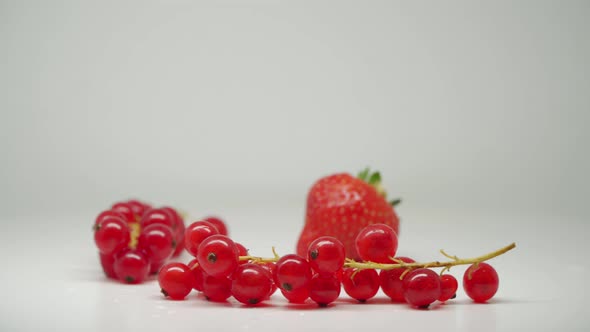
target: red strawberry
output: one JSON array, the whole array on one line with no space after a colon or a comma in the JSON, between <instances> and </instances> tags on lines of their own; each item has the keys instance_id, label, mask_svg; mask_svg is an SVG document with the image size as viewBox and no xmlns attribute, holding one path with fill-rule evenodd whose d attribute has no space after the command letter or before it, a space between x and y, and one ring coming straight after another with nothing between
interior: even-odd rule
<instances>
[{"instance_id":1,"label":"red strawberry","mask_svg":"<svg viewBox=\"0 0 590 332\"><path fill-rule=\"evenodd\" d=\"M313 185L308 194L305 224L299 239L297 247L297 254L306 258L309 244L319 236L332 236L337 238L345 245L347 257L359 260L355 247L355 240L358 233L367 225L378 223L389 225L399 235L399 220L393 208L400 200L388 202L384 191L381 185L381 178L378 172L370 173L368 168L355 177L347 173L335 174L322 178Z\"/></svg>"}]
</instances>

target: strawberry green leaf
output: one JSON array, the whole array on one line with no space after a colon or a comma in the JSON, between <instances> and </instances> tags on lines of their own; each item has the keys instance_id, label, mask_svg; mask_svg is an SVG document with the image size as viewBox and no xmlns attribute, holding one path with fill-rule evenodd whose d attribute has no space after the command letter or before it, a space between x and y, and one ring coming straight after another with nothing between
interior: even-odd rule
<instances>
[{"instance_id":1,"label":"strawberry green leaf","mask_svg":"<svg viewBox=\"0 0 590 332\"><path fill-rule=\"evenodd\" d=\"M369 176L370 170L368 167L358 173L357 177L362 180L366 182Z\"/></svg>"},{"instance_id":2,"label":"strawberry green leaf","mask_svg":"<svg viewBox=\"0 0 590 332\"><path fill-rule=\"evenodd\" d=\"M377 184L381 182L381 176L379 172L375 172L371 174L369 179L368 182L369 184L373 185Z\"/></svg>"}]
</instances>

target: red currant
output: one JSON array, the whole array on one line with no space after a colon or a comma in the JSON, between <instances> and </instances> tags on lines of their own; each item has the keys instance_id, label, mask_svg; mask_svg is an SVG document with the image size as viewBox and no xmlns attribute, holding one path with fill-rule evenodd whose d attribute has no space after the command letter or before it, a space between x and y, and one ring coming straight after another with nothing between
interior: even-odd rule
<instances>
[{"instance_id":1,"label":"red currant","mask_svg":"<svg viewBox=\"0 0 590 332\"><path fill-rule=\"evenodd\" d=\"M130 241L130 232L126 222L117 217L105 217L97 226L94 236L95 243L101 253L108 255L113 254L123 248L127 247Z\"/></svg>"},{"instance_id":2,"label":"red currant","mask_svg":"<svg viewBox=\"0 0 590 332\"><path fill-rule=\"evenodd\" d=\"M162 224L170 227L173 231L176 227L176 223L174 217L170 212L165 209L159 208L153 208L146 211L143 215L140 220L141 227L144 228L152 224Z\"/></svg>"},{"instance_id":3,"label":"red currant","mask_svg":"<svg viewBox=\"0 0 590 332\"><path fill-rule=\"evenodd\" d=\"M106 255L101 253L99 253L100 262L102 267L105 274L108 278L116 279L117 277L114 271L114 269L115 255L111 254L110 255Z\"/></svg>"},{"instance_id":4,"label":"red currant","mask_svg":"<svg viewBox=\"0 0 590 332\"><path fill-rule=\"evenodd\" d=\"M312 275L311 267L307 260L306 260L300 256L293 254L282 256L276 264L276 270L274 274L274 278L275 282L283 291L287 292L295 291L301 288L308 288Z\"/></svg>"},{"instance_id":5,"label":"red currant","mask_svg":"<svg viewBox=\"0 0 590 332\"><path fill-rule=\"evenodd\" d=\"M253 305L257 304L268 297L272 287L272 282L270 273L262 266L253 263L250 263L239 266L236 270L233 275L232 287L231 291L233 296L240 302L246 304Z\"/></svg>"},{"instance_id":6,"label":"red currant","mask_svg":"<svg viewBox=\"0 0 590 332\"><path fill-rule=\"evenodd\" d=\"M164 265L166 263L165 259L164 261L159 261L153 262L155 261L150 261L150 269L149 274L152 275L158 274L160 270ZM145 250L143 250L146 254L147 256L147 251ZM149 258L148 259L149 261Z\"/></svg>"},{"instance_id":7,"label":"red currant","mask_svg":"<svg viewBox=\"0 0 590 332\"><path fill-rule=\"evenodd\" d=\"M141 217L145 212L146 211L152 207L144 203L137 200L128 200L126 203L131 209L136 219Z\"/></svg>"},{"instance_id":8,"label":"red currant","mask_svg":"<svg viewBox=\"0 0 590 332\"><path fill-rule=\"evenodd\" d=\"M203 282L203 293L206 298L211 301L218 302L222 302L226 300L231 296L232 280L226 277L222 277L218 278L211 276L205 274Z\"/></svg>"},{"instance_id":9,"label":"red currant","mask_svg":"<svg viewBox=\"0 0 590 332\"><path fill-rule=\"evenodd\" d=\"M116 211L110 210L106 210L102 212L96 217L95 222L93 226L93 230L97 230L98 225L102 220L112 218L118 218L122 220L123 221L125 221L125 217L120 213Z\"/></svg>"},{"instance_id":10,"label":"red currant","mask_svg":"<svg viewBox=\"0 0 590 332\"><path fill-rule=\"evenodd\" d=\"M438 299L439 301L444 302L450 299L451 299L455 298L457 289L458 287L458 283L455 277L449 274L445 274L440 277L441 281L441 294Z\"/></svg>"},{"instance_id":11,"label":"red currant","mask_svg":"<svg viewBox=\"0 0 590 332\"><path fill-rule=\"evenodd\" d=\"M328 236L322 236L313 241L308 248L308 260L312 269L321 274L331 275L341 269L345 259L345 247L338 239Z\"/></svg>"},{"instance_id":12,"label":"red currant","mask_svg":"<svg viewBox=\"0 0 590 332\"><path fill-rule=\"evenodd\" d=\"M310 284L310 291L309 295L312 300L317 303L321 306L326 306L331 303L337 299L340 293L341 289L341 284L339 280L334 276L317 274L312 277Z\"/></svg>"},{"instance_id":13,"label":"red currant","mask_svg":"<svg viewBox=\"0 0 590 332\"><path fill-rule=\"evenodd\" d=\"M197 221L188 226L185 232L185 240L184 244L187 251L192 255L196 257L198 253L198 248L201 243L207 238L212 235L218 234L217 229L213 225L208 222L202 221Z\"/></svg>"},{"instance_id":14,"label":"red currant","mask_svg":"<svg viewBox=\"0 0 590 332\"><path fill-rule=\"evenodd\" d=\"M212 235L204 240L200 245L198 249L197 259L204 272L210 276L219 277L229 277L238 265L239 256L238 249L233 241L229 237L222 235Z\"/></svg>"},{"instance_id":15,"label":"red currant","mask_svg":"<svg viewBox=\"0 0 590 332\"><path fill-rule=\"evenodd\" d=\"M128 203L124 202L119 202L112 205L111 209L122 214L127 222L131 223L132 222L137 222L136 216L133 212L133 208Z\"/></svg>"},{"instance_id":16,"label":"red currant","mask_svg":"<svg viewBox=\"0 0 590 332\"><path fill-rule=\"evenodd\" d=\"M204 220L214 225L217 229L221 235L228 235L228 232L227 227L224 222L220 218L211 216L210 217L206 217Z\"/></svg>"},{"instance_id":17,"label":"red currant","mask_svg":"<svg viewBox=\"0 0 590 332\"><path fill-rule=\"evenodd\" d=\"M187 266L181 263L169 263L162 267L158 275L158 279L162 294L167 297L177 300L181 300L185 298L195 286L196 281L192 270Z\"/></svg>"},{"instance_id":18,"label":"red currant","mask_svg":"<svg viewBox=\"0 0 590 332\"><path fill-rule=\"evenodd\" d=\"M195 277L195 280L194 289L198 291L203 291L203 287L204 273L200 266L199 264L198 266L198 261L195 257L195 259L191 260L187 265L192 271Z\"/></svg>"},{"instance_id":19,"label":"red currant","mask_svg":"<svg viewBox=\"0 0 590 332\"><path fill-rule=\"evenodd\" d=\"M499 280L498 275L494 268L490 265L482 262L482 263L471 265L465 272L463 278L463 286L466 293L473 301L481 303L485 302L493 297L499 288Z\"/></svg>"},{"instance_id":20,"label":"red currant","mask_svg":"<svg viewBox=\"0 0 590 332\"><path fill-rule=\"evenodd\" d=\"M118 253L117 252L114 266L114 270L119 280L128 283L141 283L148 275L150 268L149 261L143 251L134 249L125 249Z\"/></svg>"},{"instance_id":21,"label":"red currant","mask_svg":"<svg viewBox=\"0 0 590 332\"><path fill-rule=\"evenodd\" d=\"M363 302L375 296L379 289L380 283L379 276L376 270L372 269L367 269L357 270L349 268L343 270L342 284L346 293L351 297L361 302Z\"/></svg>"},{"instance_id":22,"label":"red currant","mask_svg":"<svg viewBox=\"0 0 590 332\"><path fill-rule=\"evenodd\" d=\"M292 291L287 291L283 289L280 290L282 294L289 302L294 303L302 303L309 298L309 288L305 287L301 287L301 288L290 290Z\"/></svg>"},{"instance_id":23,"label":"red currant","mask_svg":"<svg viewBox=\"0 0 590 332\"><path fill-rule=\"evenodd\" d=\"M184 248L184 235L186 227L185 227L183 218L176 210L170 207L161 208L169 212L173 217L175 221L175 229L173 229L175 233L175 238L177 245L174 252L172 256L175 257L179 256Z\"/></svg>"},{"instance_id":24,"label":"red currant","mask_svg":"<svg viewBox=\"0 0 590 332\"><path fill-rule=\"evenodd\" d=\"M398 242L397 236L394 230L390 226L383 224L372 224L361 230L357 236L355 242L356 249L362 260L380 263L392 263L391 259L395 254L397 250Z\"/></svg>"},{"instance_id":25,"label":"red currant","mask_svg":"<svg viewBox=\"0 0 590 332\"><path fill-rule=\"evenodd\" d=\"M176 244L172 230L168 226L161 224L151 224L142 229L142 230L138 240L138 247L146 250L150 262L162 262L171 257L171 256L174 251Z\"/></svg>"},{"instance_id":26,"label":"red currant","mask_svg":"<svg viewBox=\"0 0 590 332\"><path fill-rule=\"evenodd\" d=\"M235 242L236 245L238 249L239 256L248 256L248 251L242 244ZM240 259L239 264L245 264L249 262L246 260L241 260Z\"/></svg>"},{"instance_id":27,"label":"red currant","mask_svg":"<svg viewBox=\"0 0 590 332\"><path fill-rule=\"evenodd\" d=\"M274 281L274 277L276 270L276 264L272 262L266 262L259 265L262 267L268 272L269 276L271 279L271 288L266 298L267 299L275 293L277 289L277 286Z\"/></svg>"},{"instance_id":28,"label":"red currant","mask_svg":"<svg viewBox=\"0 0 590 332\"><path fill-rule=\"evenodd\" d=\"M381 270L379 275L380 279L381 288L384 293L394 301L399 302L405 302L403 291L403 280L400 279L401 275L407 270L404 268L396 268L389 270ZM407 257L396 257L397 260L400 260L406 263L412 263L416 262L412 259Z\"/></svg>"},{"instance_id":29,"label":"red currant","mask_svg":"<svg viewBox=\"0 0 590 332\"><path fill-rule=\"evenodd\" d=\"M440 279L437 273L429 269L423 268L419 268L408 273L403 279L404 297L409 304L420 308L426 308L440 297L441 290Z\"/></svg>"}]
</instances>

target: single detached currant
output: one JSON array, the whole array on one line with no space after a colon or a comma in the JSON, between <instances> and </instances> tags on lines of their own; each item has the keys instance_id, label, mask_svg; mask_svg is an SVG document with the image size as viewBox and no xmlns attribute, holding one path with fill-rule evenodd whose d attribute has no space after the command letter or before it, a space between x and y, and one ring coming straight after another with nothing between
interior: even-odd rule
<instances>
[{"instance_id":1,"label":"single detached currant","mask_svg":"<svg viewBox=\"0 0 590 332\"><path fill-rule=\"evenodd\" d=\"M481 303L485 302L493 297L497 291L499 286L499 280L498 275L494 268L490 265L484 262L472 265L465 271L463 278L463 287L466 293L473 301Z\"/></svg>"},{"instance_id":2,"label":"single detached currant","mask_svg":"<svg viewBox=\"0 0 590 332\"><path fill-rule=\"evenodd\" d=\"M163 295L175 300L182 300L188 295L195 286L196 280L192 270L186 265L181 263L169 263L162 267L158 275L158 281Z\"/></svg>"}]
</instances>

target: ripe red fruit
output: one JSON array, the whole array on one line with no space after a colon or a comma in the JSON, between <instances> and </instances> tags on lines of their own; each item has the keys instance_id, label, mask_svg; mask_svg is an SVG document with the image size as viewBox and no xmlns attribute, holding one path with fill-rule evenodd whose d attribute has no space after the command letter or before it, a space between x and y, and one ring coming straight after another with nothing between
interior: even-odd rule
<instances>
[{"instance_id":1,"label":"ripe red fruit","mask_svg":"<svg viewBox=\"0 0 590 332\"><path fill-rule=\"evenodd\" d=\"M458 287L458 283L455 277L449 274L445 274L440 277L441 281L441 294L438 300L442 302L455 298L457 289Z\"/></svg>"},{"instance_id":2,"label":"ripe red fruit","mask_svg":"<svg viewBox=\"0 0 590 332\"><path fill-rule=\"evenodd\" d=\"M226 300L231 296L232 280L226 277L222 277L218 278L208 275L204 275L203 286L203 293L207 300L217 302L222 302Z\"/></svg>"},{"instance_id":3,"label":"ripe red fruit","mask_svg":"<svg viewBox=\"0 0 590 332\"><path fill-rule=\"evenodd\" d=\"M370 174L367 170L359 174L359 179L348 174L336 174L322 178L313 185L308 193L305 223L297 245L297 254L305 256L310 243L320 236L332 236L337 238L344 244L346 251L346 256L356 260L360 258L355 247L355 240L359 232L365 227L372 224L385 224L393 228L396 234L399 234L399 220L392 206L395 202L388 203L380 183L380 176L378 172Z\"/></svg>"},{"instance_id":4,"label":"ripe red fruit","mask_svg":"<svg viewBox=\"0 0 590 332\"><path fill-rule=\"evenodd\" d=\"M238 250L234 242L229 237L222 235L212 235L204 240L199 247L197 257L199 264L205 273L208 275L216 277L229 277L238 265L238 260L239 256Z\"/></svg>"},{"instance_id":5,"label":"ripe red fruit","mask_svg":"<svg viewBox=\"0 0 590 332\"><path fill-rule=\"evenodd\" d=\"M399 302L406 302L403 293L403 280L400 279L400 276L405 272L406 268L396 268L389 270L381 270L379 274L381 287L382 291L389 297L394 301ZM396 257L396 259L400 260L406 263L412 263L416 262L412 259L407 257Z\"/></svg>"},{"instance_id":6,"label":"ripe red fruit","mask_svg":"<svg viewBox=\"0 0 590 332\"><path fill-rule=\"evenodd\" d=\"M274 281L274 276L276 273L276 264L272 262L266 262L264 263L258 264L265 269L268 273L269 276L271 280L271 288L265 299L267 299L275 293L278 287Z\"/></svg>"},{"instance_id":7,"label":"ripe red fruit","mask_svg":"<svg viewBox=\"0 0 590 332\"><path fill-rule=\"evenodd\" d=\"M174 252L172 256L175 257L179 255L184 248L184 233L186 228L184 224L184 221L182 217L178 212L178 211L173 208L165 206L161 208L168 212L173 218L175 227L173 229L177 245Z\"/></svg>"},{"instance_id":8,"label":"ripe red fruit","mask_svg":"<svg viewBox=\"0 0 590 332\"><path fill-rule=\"evenodd\" d=\"M92 229L96 231L98 225L102 220L112 218L118 218L126 222L125 217L120 213L116 211L110 210L106 210L102 212L96 217L95 222Z\"/></svg>"},{"instance_id":9,"label":"ripe red fruit","mask_svg":"<svg viewBox=\"0 0 590 332\"><path fill-rule=\"evenodd\" d=\"M351 297L361 302L363 302L375 296L379 289L380 283L379 276L376 270L372 269L367 269L357 270L350 268L346 268L343 273L342 280L342 284L346 293Z\"/></svg>"},{"instance_id":10,"label":"ripe red fruit","mask_svg":"<svg viewBox=\"0 0 590 332\"><path fill-rule=\"evenodd\" d=\"M112 205L111 210L121 213L124 217L126 222L132 223L133 222L137 222L137 218L133 212L133 210L132 206L125 202L119 202Z\"/></svg>"},{"instance_id":11,"label":"ripe red fruit","mask_svg":"<svg viewBox=\"0 0 590 332\"><path fill-rule=\"evenodd\" d=\"M145 254L141 250L131 249L125 249L118 253L117 252L114 266L114 270L118 279L126 283L140 283L147 278L150 268L150 264Z\"/></svg>"},{"instance_id":12,"label":"ripe red fruit","mask_svg":"<svg viewBox=\"0 0 590 332\"><path fill-rule=\"evenodd\" d=\"M482 262L482 263L471 265L465 272L463 278L463 286L466 293L473 301L481 303L485 302L494 296L499 287L499 280L498 275L494 268L490 265Z\"/></svg>"},{"instance_id":13,"label":"ripe red fruit","mask_svg":"<svg viewBox=\"0 0 590 332\"><path fill-rule=\"evenodd\" d=\"M313 301L317 303L321 306L326 306L331 303L337 299L340 293L341 289L341 284L339 280L334 276L323 275L316 274L312 278L309 289L310 291L309 296Z\"/></svg>"},{"instance_id":14,"label":"ripe red fruit","mask_svg":"<svg viewBox=\"0 0 590 332\"><path fill-rule=\"evenodd\" d=\"M199 245L207 238L213 235L218 234L218 230L214 226L208 222L202 221L197 221L188 226L185 232L185 239L184 244L186 249L189 253L195 257L197 257Z\"/></svg>"},{"instance_id":15,"label":"ripe red fruit","mask_svg":"<svg viewBox=\"0 0 590 332\"><path fill-rule=\"evenodd\" d=\"M238 249L239 256L248 256L248 251L242 244L235 242L235 244ZM248 263L247 259L242 261L239 261L239 264L244 264Z\"/></svg>"},{"instance_id":16,"label":"ripe red fruit","mask_svg":"<svg viewBox=\"0 0 590 332\"><path fill-rule=\"evenodd\" d=\"M244 304L251 305L255 305L267 298L272 288L272 282L270 273L262 266L252 263L248 263L238 267L233 274L233 278L231 292L235 299Z\"/></svg>"},{"instance_id":17,"label":"ripe red fruit","mask_svg":"<svg viewBox=\"0 0 590 332\"><path fill-rule=\"evenodd\" d=\"M281 288L281 292L284 297L291 303L299 304L305 302L309 297L309 288L307 287L301 287L301 288L290 290L292 291L287 291Z\"/></svg>"},{"instance_id":18,"label":"ripe red fruit","mask_svg":"<svg viewBox=\"0 0 590 332\"><path fill-rule=\"evenodd\" d=\"M158 281L163 295L172 299L181 300L185 298L195 286L196 281L193 273L188 266L181 263L169 263L162 267L158 275Z\"/></svg>"},{"instance_id":19,"label":"ripe red fruit","mask_svg":"<svg viewBox=\"0 0 590 332\"><path fill-rule=\"evenodd\" d=\"M345 258L345 249L343 244L336 238L328 236L323 236L313 241L309 246L307 254L308 260L312 269L321 274L333 274L342 268Z\"/></svg>"},{"instance_id":20,"label":"ripe red fruit","mask_svg":"<svg viewBox=\"0 0 590 332\"><path fill-rule=\"evenodd\" d=\"M123 248L127 247L130 241L130 232L126 222L117 217L106 217L95 227L94 239L97 247L102 254L109 255L113 254Z\"/></svg>"},{"instance_id":21,"label":"ripe red fruit","mask_svg":"<svg viewBox=\"0 0 590 332\"><path fill-rule=\"evenodd\" d=\"M106 255L101 253L99 253L99 257L101 265L105 274L108 278L117 279L114 269L115 255L111 254L110 255Z\"/></svg>"},{"instance_id":22,"label":"ripe red fruit","mask_svg":"<svg viewBox=\"0 0 590 332\"><path fill-rule=\"evenodd\" d=\"M160 208L153 208L146 211L143 215L140 220L140 224L142 228L144 228L152 224L162 224L167 226L174 230L176 226L176 223L174 217L168 210Z\"/></svg>"},{"instance_id":23,"label":"ripe red fruit","mask_svg":"<svg viewBox=\"0 0 590 332\"><path fill-rule=\"evenodd\" d=\"M151 224L141 230L141 232L138 241L138 248L144 249L147 253L150 262L162 262L171 257L176 247L176 242L172 230L168 226L161 224Z\"/></svg>"},{"instance_id":24,"label":"ripe red fruit","mask_svg":"<svg viewBox=\"0 0 590 332\"><path fill-rule=\"evenodd\" d=\"M311 267L307 260L306 260L300 256L293 254L282 256L276 264L276 270L274 274L274 278L275 282L283 291L288 292L296 291L301 288L308 288L312 275Z\"/></svg>"},{"instance_id":25,"label":"ripe red fruit","mask_svg":"<svg viewBox=\"0 0 590 332\"><path fill-rule=\"evenodd\" d=\"M209 217L204 218L205 221L209 222L215 226L219 232L219 234L226 235L228 235L228 230L226 225L223 220L217 217L211 216Z\"/></svg>"},{"instance_id":26,"label":"ripe red fruit","mask_svg":"<svg viewBox=\"0 0 590 332\"><path fill-rule=\"evenodd\" d=\"M366 227L361 230L356 238L355 245L360 258L365 261L369 261L379 263L392 263L390 257L394 257L397 250L398 242L397 236L394 230L390 226L383 224L374 224Z\"/></svg>"},{"instance_id":27,"label":"ripe red fruit","mask_svg":"<svg viewBox=\"0 0 590 332\"><path fill-rule=\"evenodd\" d=\"M192 260L186 265L190 268L195 277L195 283L193 287L195 290L199 291L203 291L203 281L205 276L203 271L199 264L198 266L198 261L196 258Z\"/></svg>"},{"instance_id":28,"label":"ripe red fruit","mask_svg":"<svg viewBox=\"0 0 590 332\"><path fill-rule=\"evenodd\" d=\"M141 218L146 211L151 208L151 206L137 200L130 200L126 202L127 204L131 209L136 218Z\"/></svg>"},{"instance_id":29,"label":"ripe red fruit","mask_svg":"<svg viewBox=\"0 0 590 332\"><path fill-rule=\"evenodd\" d=\"M408 273L403 279L404 297L409 304L420 308L426 308L440 297L441 288L440 279L437 273L431 270L424 268L419 268Z\"/></svg>"}]
</instances>

